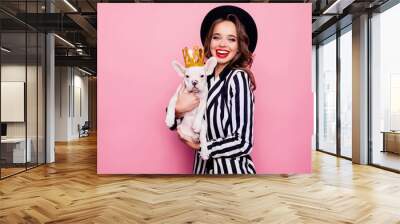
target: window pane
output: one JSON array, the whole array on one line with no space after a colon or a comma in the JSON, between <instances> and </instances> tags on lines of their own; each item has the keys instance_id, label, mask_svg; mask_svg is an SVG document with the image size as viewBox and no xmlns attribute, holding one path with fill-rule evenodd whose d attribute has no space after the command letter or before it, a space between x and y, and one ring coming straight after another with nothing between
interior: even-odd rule
<instances>
[{"instance_id":1,"label":"window pane","mask_svg":"<svg viewBox=\"0 0 400 224\"><path fill-rule=\"evenodd\" d=\"M394 169L400 170L400 113L399 109L400 95L400 65L399 61L400 43L400 34L398 31L398 24L400 20L400 3L392 8L380 14L373 15L372 21L372 76L372 131L372 163L387 167Z\"/></svg>"},{"instance_id":2,"label":"window pane","mask_svg":"<svg viewBox=\"0 0 400 224\"><path fill-rule=\"evenodd\" d=\"M38 39L39 37L38 44L38 58L39 62L38 65L38 80L37 78L38 84L38 164L42 164L45 163L45 80L46 82L45 75L45 62L46 58L45 47L45 34L39 32Z\"/></svg>"},{"instance_id":3,"label":"window pane","mask_svg":"<svg viewBox=\"0 0 400 224\"><path fill-rule=\"evenodd\" d=\"M340 40L340 65L341 70L340 75L340 104L341 136L341 155L351 158L352 156L352 34L351 30L341 35Z\"/></svg>"},{"instance_id":4,"label":"window pane","mask_svg":"<svg viewBox=\"0 0 400 224\"><path fill-rule=\"evenodd\" d=\"M336 41L334 37L333 40L319 46L318 51L318 67L319 65L318 74L318 108L319 112L318 123L318 148L321 150L333 153L336 153Z\"/></svg>"},{"instance_id":5,"label":"window pane","mask_svg":"<svg viewBox=\"0 0 400 224\"><path fill-rule=\"evenodd\" d=\"M0 28L1 58L0 62L1 68L1 106L2 140L0 146L0 177L3 178L44 162L45 120L45 106L44 102L45 98L45 35L31 26L27 26L22 22L0 11ZM26 13L30 13L28 18L32 23L36 23L34 13L44 13L45 0L38 1L34 1L0 1L0 7L19 17L25 18Z\"/></svg>"},{"instance_id":6,"label":"window pane","mask_svg":"<svg viewBox=\"0 0 400 224\"><path fill-rule=\"evenodd\" d=\"M38 158L37 149L37 108L37 79L38 69L37 65L38 61L37 52L38 54L37 43L38 37L36 32L28 32L27 35L28 40L27 43L28 52L27 59L27 79L26 83L27 87L27 97L26 101L27 105L27 140L30 145L29 145L31 153L30 154L30 160L27 164L28 168L33 167L37 165L37 156Z\"/></svg>"},{"instance_id":7,"label":"window pane","mask_svg":"<svg viewBox=\"0 0 400 224\"><path fill-rule=\"evenodd\" d=\"M1 101L1 122L2 126L1 155L1 176L2 178L25 170L25 163L30 161L31 156L30 143L26 144L26 131L25 108L26 74L26 32L19 32L17 33L1 33L1 47L8 50L1 50Z\"/></svg>"}]
</instances>

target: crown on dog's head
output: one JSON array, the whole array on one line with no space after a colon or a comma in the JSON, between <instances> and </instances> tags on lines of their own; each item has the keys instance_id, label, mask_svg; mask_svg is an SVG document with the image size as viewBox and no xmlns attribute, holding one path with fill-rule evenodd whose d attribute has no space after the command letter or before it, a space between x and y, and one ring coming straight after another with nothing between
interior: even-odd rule
<instances>
[{"instance_id":1,"label":"crown on dog's head","mask_svg":"<svg viewBox=\"0 0 400 224\"><path fill-rule=\"evenodd\" d=\"M203 66L204 64L204 49L200 47L195 46L191 49L190 50L187 46L183 49L182 50L184 59L185 67L187 68L195 66Z\"/></svg>"}]
</instances>

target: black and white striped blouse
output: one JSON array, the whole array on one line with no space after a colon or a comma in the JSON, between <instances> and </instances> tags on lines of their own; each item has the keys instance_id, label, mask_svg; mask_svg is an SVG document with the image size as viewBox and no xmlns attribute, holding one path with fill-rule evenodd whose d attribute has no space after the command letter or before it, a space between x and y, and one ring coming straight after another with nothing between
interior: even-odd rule
<instances>
[{"instance_id":1,"label":"black and white striped blouse","mask_svg":"<svg viewBox=\"0 0 400 224\"><path fill-rule=\"evenodd\" d=\"M254 98L253 92L250 87L250 80L248 74L243 70L226 67L216 79L214 74L208 77L208 85L209 89L205 119L207 123L207 145L210 152L210 158L206 161L201 159L199 152L196 152L193 170L193 174L256 174L255 167L250 156L253 146Z\"/></svg>"}]
</instances>

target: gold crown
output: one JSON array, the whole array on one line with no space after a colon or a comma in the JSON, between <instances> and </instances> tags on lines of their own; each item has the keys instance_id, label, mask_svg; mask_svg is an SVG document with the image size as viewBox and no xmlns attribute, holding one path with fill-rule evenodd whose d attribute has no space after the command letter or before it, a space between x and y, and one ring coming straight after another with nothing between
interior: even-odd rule
<instances>
[{"instance_id":1,"label":"gold crown","mask_svg":"<svg viewBox=\"0 0 400 224\"><path fill-rule=\"evenodd\" d=\"M196 66L203 66L204 64L204 52L203 48L195 46L191 49L190 50L187 46L186 48L182 49L184 60L185 66L186 68Z\"/></svg>"}]
</instances>

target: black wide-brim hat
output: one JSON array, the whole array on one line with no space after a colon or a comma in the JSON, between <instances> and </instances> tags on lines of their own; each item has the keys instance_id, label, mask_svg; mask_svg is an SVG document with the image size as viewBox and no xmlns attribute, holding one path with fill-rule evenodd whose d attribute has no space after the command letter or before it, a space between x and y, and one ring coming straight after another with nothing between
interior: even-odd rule
<instances>
[{"instance_id":1,"label":"black wide-brim hat","mask_svg":"<svg viewBox=\"0 0 400 224\"><path fill-rule=\"evenodd\" d=\"M213 9L205 16L201 25L201 30L200 32L202 44L204 45L206 37L214 21L221 18L226 18L227 14L232 14L236 15L244 27L249 39L248 47L250 52L254 52L257 42L257 37L258 37L256 24L250 14L244 10L236 6L224 5L225 6L220 6Z\"/></svg>"}]
</instances>

